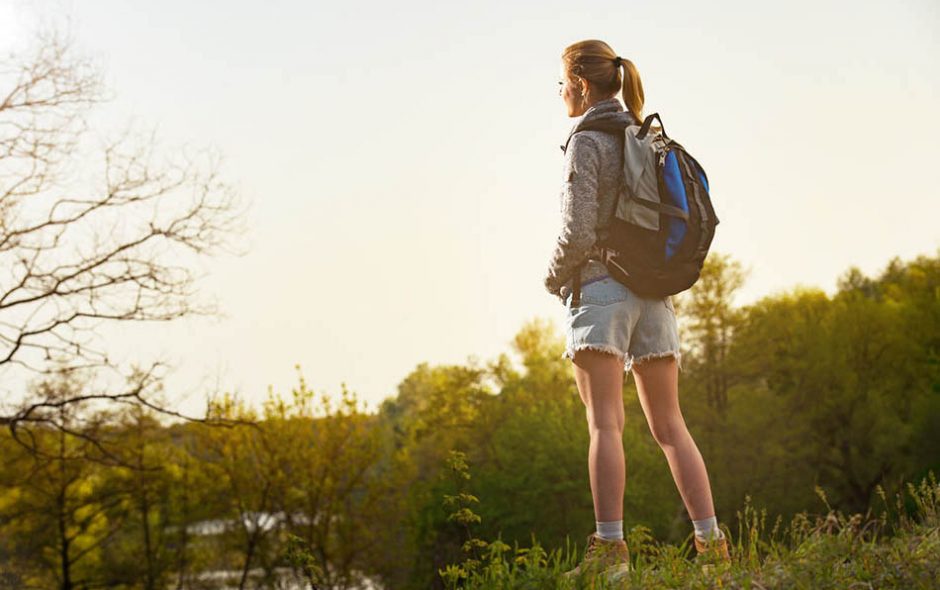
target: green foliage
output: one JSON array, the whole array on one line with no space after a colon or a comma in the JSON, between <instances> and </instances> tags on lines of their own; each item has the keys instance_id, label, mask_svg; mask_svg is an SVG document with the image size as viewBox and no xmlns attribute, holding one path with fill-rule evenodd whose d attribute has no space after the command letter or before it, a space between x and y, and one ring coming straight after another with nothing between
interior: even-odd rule
<instances>
[{"instance_id":1,"label":"green foliage","mask_svg":"<svg viewBox=\"0 0 940 590\"><path fill-rule=\"evenodd\" d=\"M69 432L36 426L30 451L9 434L0 439L0 579L23 587L208 588L205 572L228 572L228 586L275 588L287 573L313 587L362 586L367 576L378 586L405 590L435 588L551 588L576 561L579 540L593 527L594 515L586 462L589 437L584 410L556 326L537 317L522 326L507 352L487 364L417 365L375 415L366 414L344 384L338 400L312 392L303 380L284 397L271 392L258 409L228 394L213 401L208 414L213 424L165 424L143 411L57 413ZM732 301L745 276L736 262L717 254L706 261L702 282L676 300L683 340L682 414L707 464L718 518L734 542L735 566L708 579L692 561L691 523L662 452L652 437L631 378L624 383L627 483L624 500L625 529L635 568L631 587L757 587L835 587L870 583L874 587L920 587L937 570L936 483L911 485L940 469L940 259L893 260L877 278L849 269L833 294L802 286L738 307ZM78 394L84 385L65 379L42 386ZM828 513L820 518L807 513L822 499Z\"/></svg>"},{"instance_id":2,"label":"green foliage","mask_svg":"<svg viewBox=\"0 0 940 590\"><path fill-rule=\"evenodd\" d=\"M746 500L737 535L728 537L732 542L732 563L707 571L689 556L688 544L675 545L655 542L646 527L636 526L625 536L631 551L631 572L615 583L603 577L594 579L595 589L700 588L768 588L836 589L854 587L921 589L935 588L940 570L940 486L932 472L916 486L912 482L906 485L907 498L897 497L899 507L909 499L916 507L913 513L899 512L889 519L886 512L875 518L857 513L849 516L831 508L821 488L815 490L828 509L824 515L797 514L785 531L777 518L771 531L766 530L766 509L756 510ZM448 566L441 574L460 581L465 590L497 590L540 588L572 588L560 577L574 562L570 549L546 554L534 540L530 549L515 548L516 560L506 559L503 554L511 549L500 541L493 542L482 563L470 570ZM882 536L889 526L893 527L893 536Z\"/></svg>"},{"instance_id":3,"label":"green foliage","mask_svg":"<svg viewBox=\"0 0 940 590\"><path fill-rule=\"evenodd\" d=\"M321 584L324 580L324 571L313 554L308 543L302 538L292 534L288 534L285 552L285 559L290 565L300 571L304 579L310 586L311 590L318 590Z\"/></svg>"},{"instance_id":4,"label":"green foliage","mask_svg":"<svg viewBox=\"0 0 940 590\"><path fill-rule=\"evenodd\" d=\"M475 572L481 563L479 553L489 548L487 543L473 536L469 526L482 522L480 516L471 511L470 504L479 502L478 498L467 492L464 488L464 480L470 480L469 466L466 461L466 454L460 451L450 449L446 464L450 469L453 476L458 493L453 495L445 493L443 504L445 508L454 509L448 515L447 520L455 522L462 527L467 537L460 549L467 555L461 565L450 565L444 570L440 572L449 588L457 587L457 581Z\"/></svg>"}]
</instances>

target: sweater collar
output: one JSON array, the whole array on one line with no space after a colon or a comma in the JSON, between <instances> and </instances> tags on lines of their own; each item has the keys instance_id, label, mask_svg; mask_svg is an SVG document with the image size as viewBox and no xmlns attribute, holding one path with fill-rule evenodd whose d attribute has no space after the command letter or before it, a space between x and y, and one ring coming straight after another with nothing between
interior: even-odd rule
<instances>
[{"instance_id":1,"label":"sweater collar","mask_svg":"<svg viewBox=\"0 0 940 590\"><path fill-rule=\"evenodd\" d=\"M566 147L572 135L580 129L585 123L601 120L616 120L626 118L630 124L636 125L639 124L636 119L629 111L625 110L622 104L618 98L616 96L596 102L590 107L580 116L575 118L566 139L565 144L561 146L562 152L566 151Z\"/></svg>"},{"instance_id":2,"label":"sweater collar","mask_svg":"<svg viewBox=\"0 0 940 590\"><path fill-rule=\"evenodd\" d=\"M618 98L615 96L605 99L596 102L581 115L578 119L585 120L606 112L624 111L623 106Z\"/></svg>"}]
</instances>

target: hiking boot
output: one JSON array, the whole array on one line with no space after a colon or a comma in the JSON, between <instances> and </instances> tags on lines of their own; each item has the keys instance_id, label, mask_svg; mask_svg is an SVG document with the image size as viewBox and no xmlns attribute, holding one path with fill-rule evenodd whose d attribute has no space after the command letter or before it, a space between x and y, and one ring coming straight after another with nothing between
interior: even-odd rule
<instances>
[{"instance_id":1,"label":"hiking boot","mask_svg":"<svg viewBox=\"0 0 940 590\"><path fill-rule=\"evenodd\" d=\"M570 580L588 574L602 574L613 580L618 578L630 570L630 555L625 540L604 540L594 532L587 537L587 545L581 563L573 569L562 574L563 579Z\"/></svg>"},{"instance_id":2,"label":"hiking boot","mask_svg":"<svg viewBox=\"0 0 940 590\"><path fill-rule=\"evenodd\" d=\"M693 533L694 542L697 555L695 559L696 563L702 564L702 571L706 573L711 573L716 565L726 565L731 563L728 541L723 532L721 538L706 541L699 538L699 536Z\"/></svg>"}]
</instances>

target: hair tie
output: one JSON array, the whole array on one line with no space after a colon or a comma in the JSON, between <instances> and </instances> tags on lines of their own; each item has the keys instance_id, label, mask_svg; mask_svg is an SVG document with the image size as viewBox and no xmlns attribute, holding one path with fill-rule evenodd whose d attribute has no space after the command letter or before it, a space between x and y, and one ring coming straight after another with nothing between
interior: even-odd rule
<instances>
[{"instance_id":1,"label":"hair tie","mask_svg":"<svg viewBox=\"0 0 940 590\"><path fill-rule=\"evenodd\" d=\"M618 56L614 58L615 67L620 67L622 64L622 58Z\"/></svg>"}]
</instances>

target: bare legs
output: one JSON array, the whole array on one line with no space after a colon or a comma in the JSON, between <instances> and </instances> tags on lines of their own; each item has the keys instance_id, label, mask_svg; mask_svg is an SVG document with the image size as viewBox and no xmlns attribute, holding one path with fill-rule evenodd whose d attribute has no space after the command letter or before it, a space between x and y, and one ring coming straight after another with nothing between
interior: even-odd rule
<instances>
[{"instance_id":1,"label":"bare legs","mask_svg":"<svg viewBox=\"0 0 940 590\"><path fill-rule=\"evenodd\" d=\"M622 437L624 418L622 391L624 374L622 361L614 355L594 350L582 350L575 353L574 375L586 412L591 439L588 464L597 521L621 520L626 471ZM692 520L709 518L715 514L706 468L700 453L686 426L678 404L678 369L676 359L672 356L650 359L632 366L641 405L653 436L664 452L677 487Z\"/></svg>"},{"instance_id":2,"label":"bare legs","mask_svg":"<svg viewBox=\"0 0 940 590\"><path fill-rule=\"evenodd\" d=\"M623 501L625 481L625 461L622 437L624 422L624 410L622 393L624 374L622 361L614 355L594 350L580 350L575 353L574 366L575 379L585 407L590 436L588 460L590 481L597 521L614 521L623 519Z\"/></svg>"},{"instance_id":3,"label":"bare legs","mask_svg":"<svg viewBox=\"0 0 940 590\"><path fill-rule=\"evenodd\" d=\"M710 486L705 465L701 455L687 428L678 403L678 370L675 357L652 358L634 366L633 372L637 387L639 399L653 437L663 450L679 492L692 520L709 518L715 514Z\"/></svg>"}]
</instances>

